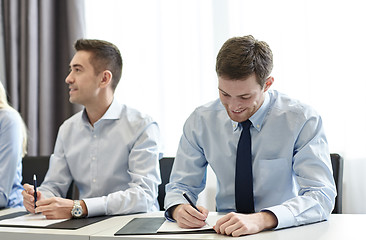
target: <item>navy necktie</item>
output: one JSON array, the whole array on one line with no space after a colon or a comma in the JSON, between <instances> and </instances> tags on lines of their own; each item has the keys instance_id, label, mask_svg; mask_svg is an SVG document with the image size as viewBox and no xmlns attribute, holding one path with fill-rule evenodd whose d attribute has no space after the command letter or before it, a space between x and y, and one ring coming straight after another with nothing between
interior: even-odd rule
<instances>
[{"instance_id":1,"label":"navy necktie","mask_svg":"<svg viewBox=\"0 0 366 240\"><path fill-rule=\"evenodd\" d=\"M253 187L252 163L251 142L250 126L252 124L249 119L241 123L243 129L238 143L237 152L236 166L235 179L235 198L236 208L237 212L242 213L254 213Z\"/></svg>"}]
</instances>

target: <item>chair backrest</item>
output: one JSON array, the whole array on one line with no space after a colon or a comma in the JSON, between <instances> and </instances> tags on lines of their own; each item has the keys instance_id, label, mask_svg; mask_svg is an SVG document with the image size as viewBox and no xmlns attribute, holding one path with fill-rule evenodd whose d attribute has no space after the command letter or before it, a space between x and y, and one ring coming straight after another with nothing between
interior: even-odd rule
<instances>
[{"instance_id":1,"label":"chair backrest","mask_svg":"<svg viewBox=\"0 0 366 240\"><path fill-rule=\"evenodd\" d=\"M337 195L335 201L335 206L332 212L333 213L342 213L342 196L343 176L343 169L344 161L342 157L338 154L334 153L331 154L331 159L333 171L333 175L335 182L337 191Z\"/></svg>"},{"instance_id":2,"label":"chair backrest","mask_svg":"<svg viewBox=\"0 0 366 240\"><path fill-rule=\"evenodd\" d=\"M165 157L161 159L160 160L160 170L162 183L159 185L158 194L158 201L160 206L160 210L163 211L164 211L164 207L165 191L165 185L170 182L169 181L172 168L174 162L174 158L172 157Z\"/></svg>"},{"instance_id":3,"label":"chair backrest","mask_svg":"<svg viewBox=\"0 0 366 240\"><path fill-rule=\"evenodd\" d=\"M49 162L50 156L25 156L22 161L22 178L23 176L22 184L26 183L33 184L33 175L36 174L37 178L37 183L38 187L44 180L44 179L49 167ZM68 190L66 198L71 199L78 199L79 193L77 188L73 181L72 182Z\"/></svg>"},{"instance_id":4,"label":"chair backrest","mask_svg":"<svg viewBox=\"0 0 366 240\"><path fill-rule=\"evenodd\" d=\"M26 183L33 184L33 175L35 174L37 177L37 184L40 185L43 181L48 170L49 166L49 160L50 156L25 156L22 161L22 175L23 177L22 184Z\"/></svg>"},{"instance_id":5,"label":"chair backrest","mask_svg":"<svg viewBox=\"0 0 366 240\"><path fill-rule=\"evenodd\" d=\"M339 154L333 153L330 154L332 165L333 171L333 175L335 182L337 190L337 195L335 201L335 206L332 213L342 213L342 197L343 175L343 170L344 160ZM172 157L165 157L160 160L160 170L162 182L159 186L158 200L160 207L160 211L164 211L165 188L165 186L169 181L173 164L175 159Z\"/></svg>"}]
</instances>

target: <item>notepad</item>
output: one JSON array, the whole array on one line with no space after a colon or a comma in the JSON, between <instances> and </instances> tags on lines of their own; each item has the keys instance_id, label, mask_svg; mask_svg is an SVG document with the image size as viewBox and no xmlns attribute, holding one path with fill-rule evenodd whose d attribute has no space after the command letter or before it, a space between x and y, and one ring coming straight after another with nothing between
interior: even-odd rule
<instances>
[{"instance_id":1,"label":"notepad","mask_svg":"<svg viewBox=\"0 0 366 240\"><path fill-rule=\"evenodd\" d=\"M15 226L24 226L41 227L45 227L54 224L62 222L67 220L69 219L62 219L52 220L46 219L45 215L39 214L32 214L30 213L25 215L3 220L0 221L0 225Z\"/></svg>"},{"instance_id":2,"label":"notepad","mask_svg":"<svg viewBox=\"0 0 366 240\"><path fill-rule=\"evenodd\" d=\"M158 234L165 234L188 233L215 233L213 227L218 219L222 217L222 215L209 215L206 221L209 224L201 228L197 228L189 229L179 227L176 222L171 222L162 217L135 218L134 218L113 235L135 235Z\"/></svg>"},{"instance_id":3,"label":"notepad","mask_svg":"<svg viewBox=\"0 0 366 240\"><path fill-rule=\"evenodd\" d=\"M223 217L222 215L209 215L206 220L207 224L203 227L199 228L183 228L179 227L177 223L166 220L160 227L157 231L159 233L174 233L193 232L201 232L199 231L206 232L214 232L213 227L216 224L217 220Z\"/></svg>"}]
</instances>

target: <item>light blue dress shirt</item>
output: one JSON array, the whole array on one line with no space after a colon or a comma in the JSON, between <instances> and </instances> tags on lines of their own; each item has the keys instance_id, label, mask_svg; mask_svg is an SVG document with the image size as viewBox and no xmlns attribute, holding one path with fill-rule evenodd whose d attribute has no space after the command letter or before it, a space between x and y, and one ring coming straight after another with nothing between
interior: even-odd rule
<instances>
[{"instance_id":1,"label":"light blue dress shirt","mask_svg":"<svg viewBox=\"0 0 366 240\"><path fill-rule=\"evenodd\" d=\"M114 100L104 116L91 127L85 110L76 114L64 122L59 130L55 146L54 152L51 156L49 169L45 178L39 189L46 197L58 196L65 197L70 184L73 179L80 191L80 198L85 201L88 211L88 216L123 214L154 211L159 209L157 200L158 186L161 182L159 166L159 160L162 156L160 145L160 135L158 125L151 118L121 104Z\"/></svg>"},{"instance_id":2,"label":"light blue dress shirt","mask_svg":"<svg viewBox=\"0 0 366 240\"><path fill-rule=\"evenodd\" d=\"M16 111L9 109L0 109L0 208L7 207L18 207L23 206L23 198L21 193L23 189L21 184L22 178L22 157L23 145L22 122L20 115Z\"/></svg>"},{"instance_id":3,"label":"light blue dress shirt","mask_svg":"<svg viewBox=\"0 0 366 240\"><path fill-rule=\"evenodd\" d=\"M264 102L257 112L250 119L252 123L251 129L253 168L253 187L255 207L256 212L266 210L273 212L278 219L278 228L295 226L327 219L334 206L336 193L327 141L325 136L321 117L311 108L276 91L267 91ZM229 212L236 211L235 204L235 173L237 145L241 131L241 127L238 123L231 120L221 102L217 100L197 108L186 121L183 131L169 183L166 188L165 210L177 204L186 203L181 193L186 192L196 202L199 193L204 189L206 180L206 168L209 163L217 177L217 190L216 197L217 211Z\"/></svg>"}]
</instances>

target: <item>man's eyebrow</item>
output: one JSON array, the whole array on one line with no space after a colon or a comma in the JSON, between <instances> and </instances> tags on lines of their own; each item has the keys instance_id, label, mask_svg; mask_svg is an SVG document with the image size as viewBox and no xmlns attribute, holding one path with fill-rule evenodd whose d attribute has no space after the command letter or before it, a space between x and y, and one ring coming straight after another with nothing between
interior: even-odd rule
<instances>
[{"instance_id":1,"label":"man's eyebrow","mask_svg":"<svg viewBox=\"0 0 366 240\"><path fill-rule=\"evenodd\" d=\"M250 96L250 94L248 93L240 95L236 96L238 97L243 97Z\"/></svg>"},{"instance_id":2,"label":"man's eyebrow","mask_svg":"<svg viewBox=\"0 0 366 240\"><path fill-rule=\"evenodd\" d=\"M246 94L242 94L235 97L243 97L250 96L250 94L248 93L244 93ZM223 90L219 88L218 87L219 91L223 92L223 93L228 95L231 96L231 95L227 93Z\"/></svg>"},{"instance_id":3,"label":"man's eyebrow","mask_svg":"<svg viewBox=\"0 0 366 240\"><path fill-rule=\"evenodd\" d=\"M219 90L220 91L224 93L225 94L229 95L229 94L225 92L225 91L220 88L218 88Z\"/></svg>"},{"instance_id":4,"label":"man's eyebrow","mask_svg":"<svg viewBox=\"0 0 366 240\"><path fill-rule=\"evenodd\" d=\"M80 64L71 64L73 65L69 65L70 70L71 68L75 68L78 67L82 68L84 67Z\"/></svg>"}]
</instances>

